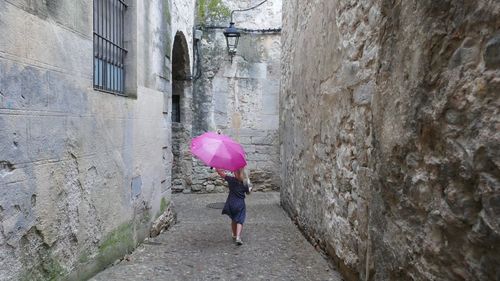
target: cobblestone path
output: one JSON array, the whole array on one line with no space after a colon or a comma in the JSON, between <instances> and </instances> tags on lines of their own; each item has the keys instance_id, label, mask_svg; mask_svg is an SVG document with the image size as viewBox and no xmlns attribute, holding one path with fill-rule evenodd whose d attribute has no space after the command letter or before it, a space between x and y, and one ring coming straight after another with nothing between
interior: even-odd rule
<instances>
[{"instance_id":1,"label":"cobblestone path","mask_svg":"<svg viewBox=\"0 0 500 281\"><path fill-rule=\"evenodd\" d=\"M174 195L173 199L178 215L178 223L166 232L139 247L130 257L129 261L124 261L102 272L92 279L97 281L126 280L285 280L342 280L339 274L331 267L330 263L307 242L279 205L279 193L254 193L247 197L247 218L242 237L245 245L239 247L233 244L230 232L230 222L227 216L222 216L220 209L207 208L207 204L225 201L226 194L194 195Z\"/></svg>"}]
</instances>

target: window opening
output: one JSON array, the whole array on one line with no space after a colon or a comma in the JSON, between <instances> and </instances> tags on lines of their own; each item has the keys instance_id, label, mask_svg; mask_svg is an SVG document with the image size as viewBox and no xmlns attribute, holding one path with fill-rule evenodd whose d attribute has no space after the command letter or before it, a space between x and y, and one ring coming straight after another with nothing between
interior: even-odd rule
<instances>
[{"instance_id":1,"label":"window opening","mask_svg":"<svg viewBox=\"0 0 500 281\"><path fill-rule=\"evenodd\" d=\"M124 47L124 16L128 5L122 0L94 0L93 5L93 13L94 17L93 22L94 73L93 78L94 89L115 94L124 95L124 87L125 75L124 62L127 51Z\"/></svg>"}]
</instances>

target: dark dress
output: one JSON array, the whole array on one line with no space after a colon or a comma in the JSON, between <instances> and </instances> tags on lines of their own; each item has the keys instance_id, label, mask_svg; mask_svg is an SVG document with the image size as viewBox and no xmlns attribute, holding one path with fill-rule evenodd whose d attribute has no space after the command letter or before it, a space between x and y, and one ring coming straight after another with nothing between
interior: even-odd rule
<instances>
[{"instance_id":1,"label":"dark dress","mask_svg":"<svg viewBox=\"0 0 500 281\"><path fill-rule=\"evenodd\" d=\"M225 179L228 183L229 187L229 194L224 207L221 213L227 215L235 222L239 224L243 224L245 220L246 215L245 198L245 193L249 191L248 187L234 177L226 176Z\"/></svg>"}]
</instances>

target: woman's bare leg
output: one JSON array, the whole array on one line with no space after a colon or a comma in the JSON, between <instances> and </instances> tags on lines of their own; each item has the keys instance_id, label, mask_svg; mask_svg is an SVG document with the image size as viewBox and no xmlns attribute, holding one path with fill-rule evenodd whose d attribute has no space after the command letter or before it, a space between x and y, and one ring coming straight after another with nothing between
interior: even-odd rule
<instances>
[{"instance_id":1,"label":"woman's bare leg","mask_svg":"<svg viewBox=\"0 0 500 281\"><path fill-rule=\"evenodd\" d=\"M233 221L232 221L231 225L232 231L232 236L235 237L237 236L237 223Z\"/></svg>"},{"instance_id":2,"label":"woman's bare leg","mask_svg":"<svg viewBox=\"0 0 500 281\"><path fill-rule=\"evenodd\" d=\"M241 237L241 234L243 226L242 224L237 224L236 227L236 237Z\"/></svg>"}]
</instances>

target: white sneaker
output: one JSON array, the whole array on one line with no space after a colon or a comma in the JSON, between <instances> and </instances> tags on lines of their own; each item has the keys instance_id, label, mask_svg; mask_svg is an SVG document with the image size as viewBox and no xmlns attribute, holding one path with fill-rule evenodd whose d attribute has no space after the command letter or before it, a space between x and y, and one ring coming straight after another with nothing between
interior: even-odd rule
<instances>
[{"instance_id":1,"label":"white sneaker","mask_svg":"<svg viewBox=\"0 0 500 281\"><path fill-rule=\"evenodd\" d=\"M236 237L235 243L236 241L236 245L240 246L244 244L243 243L240 237Z\"/></svg>"}]
</instances>

